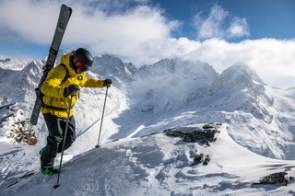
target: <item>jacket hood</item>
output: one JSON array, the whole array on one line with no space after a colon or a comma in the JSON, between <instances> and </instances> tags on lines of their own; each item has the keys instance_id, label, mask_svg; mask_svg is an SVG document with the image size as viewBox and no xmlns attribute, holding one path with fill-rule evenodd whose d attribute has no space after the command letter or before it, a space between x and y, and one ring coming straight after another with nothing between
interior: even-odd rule
<instances>
[{"instance_id":1,"label":"jacket hood","mask_svg":"<svg viewBox=\"0 0 295 196\"><path fill-rule=\"evenodd\" d=\"M73 53L71 52L64 54L61 59L60 64L66 65L65 66L68 71L70 76L74 76L77 75L77 74L74 69L70 66L70 58Z\"/></svg>"}]
</instances>

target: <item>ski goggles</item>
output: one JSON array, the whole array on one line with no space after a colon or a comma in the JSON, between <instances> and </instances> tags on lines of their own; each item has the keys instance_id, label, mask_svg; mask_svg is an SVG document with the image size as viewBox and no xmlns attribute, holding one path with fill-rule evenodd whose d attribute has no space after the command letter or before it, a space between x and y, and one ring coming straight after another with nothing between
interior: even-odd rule
<instances>
[{"instance_id":1,"label":"ski goggles","mask_svg":"<svg viewBox=\"0 0 295 196\"><path fill-rule=\"evenodd\" d=\"M78 73L79 71L79 73L89 70L89 67L90 69L91 65L86 65L82 63L80 59L73 59L73 62Z\"/></svg>"}]
</instances>

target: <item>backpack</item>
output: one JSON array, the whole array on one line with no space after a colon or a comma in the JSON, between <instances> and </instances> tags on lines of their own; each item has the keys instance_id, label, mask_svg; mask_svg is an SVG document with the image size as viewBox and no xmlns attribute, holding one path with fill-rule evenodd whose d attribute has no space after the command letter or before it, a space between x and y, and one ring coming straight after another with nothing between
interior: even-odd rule
<instances>
[{"instance_id":1,"label":"backpack","mask_svg":"<svg viewBox=\"0 0 295 196\"><path fill-rule=\"evenodd\" d=\"M43 97L44 95L40 90L41 96L42 105L41 105L43 108L52 109L60 111L67 111L67 109L55 107L46 105L43 101ZM64 64L60 64L63 68L64 66L64 68L66 72L64 79L61 81L60 85L64 83L69 77L69 72L65 65ZM43 82L46 81L45 79Z\"/></svg>"}]
</instances>

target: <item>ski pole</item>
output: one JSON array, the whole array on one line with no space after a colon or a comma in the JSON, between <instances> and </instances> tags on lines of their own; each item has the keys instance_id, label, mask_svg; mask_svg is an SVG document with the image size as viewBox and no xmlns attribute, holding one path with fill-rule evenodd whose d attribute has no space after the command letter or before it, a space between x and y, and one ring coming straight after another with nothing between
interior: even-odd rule
<instances>
[{"instance_id":1,"label":"ski pole","mask_svg":"<svg viewBox=\"0 0 295 196\"><path fill-rule=\"evenodd\" d=\"M106 91L105 96L103 108L101 120L99 132L97 145L94 147L99 148L100 146L100 140L102 127L104 114L105 110L106 103L108 91L109 86L108 88L108 85Z\"/></svg>"},{"instance_id":2,"label":"ski pole","mask_svg":"<svg viewBox=\"0 0 295 196\"><path fill-rule=\"evenodd\" d=\"M65 144L67 136L68 129L69 125L70 113L72 106L73 95L72 97L71 95L70 100L70 104L67 110L67 118L66 123L65 130L63 138L62 149L60 163L58 173L57 181L55 185L52 187L56 189L60 186L59 182L60 178L60 174L62 166L63 157L64 153Z\"/></svg>"}]
</instances>

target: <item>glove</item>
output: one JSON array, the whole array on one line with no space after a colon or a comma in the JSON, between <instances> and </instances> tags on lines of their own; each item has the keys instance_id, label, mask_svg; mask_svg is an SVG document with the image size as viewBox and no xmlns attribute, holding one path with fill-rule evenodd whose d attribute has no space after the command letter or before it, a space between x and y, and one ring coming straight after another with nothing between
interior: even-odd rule
<instances>
[{"instance_id":1,"label":"glove","mask_svg":"<svg viewBox=\"0 0 295 196\"><path fill-rule=\"evenodd\" d=\"M64 96L67 97L70 95L72 96L77 95L78 91L80 90L79 86L75 85L72 85L68 86L68 87L64 89Z\"/></svg>"},{"instance_id":2,"label":"glove","mask_svg":"<svg viewBox=\"0 0 295 196\"><path fill-rule=\"evenodd\" d=\"M110 79L105 79L104 82L104 86L110 87L112 83L112 80Z\"/></svg>"}]
</instances>

